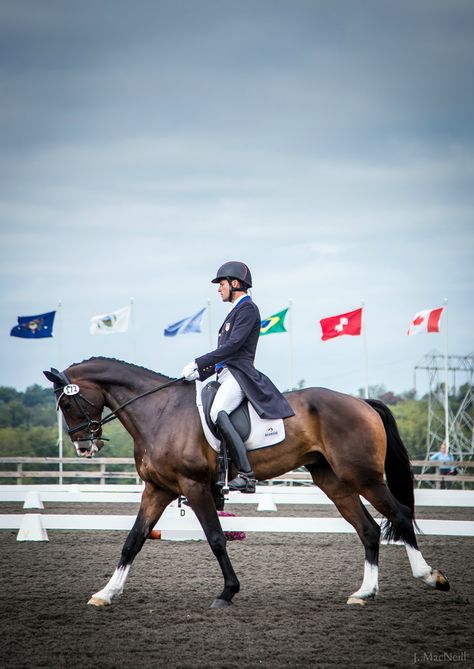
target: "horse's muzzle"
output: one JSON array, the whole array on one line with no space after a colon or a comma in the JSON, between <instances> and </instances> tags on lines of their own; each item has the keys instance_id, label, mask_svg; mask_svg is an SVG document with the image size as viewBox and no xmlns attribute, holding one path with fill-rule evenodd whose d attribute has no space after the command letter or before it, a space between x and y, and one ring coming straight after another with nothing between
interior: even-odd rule
<instances>
[{"instance_id":1,"label":"horse's muzzle","mask_svg":"<svg viewBox=\"0 0 474 669\"><path fill-rule=\"evenodd\" d=\"M104 442L100 439L95 439L84 442L74 441L75 450L78 457L92 458L97 453L100 451L104 444Z\"/></svg>"}]
</instances>

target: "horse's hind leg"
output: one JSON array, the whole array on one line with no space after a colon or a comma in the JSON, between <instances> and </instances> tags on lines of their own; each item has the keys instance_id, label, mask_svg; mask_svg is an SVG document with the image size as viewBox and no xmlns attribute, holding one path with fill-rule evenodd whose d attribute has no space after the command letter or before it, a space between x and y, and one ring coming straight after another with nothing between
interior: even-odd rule
<instances>
[{"instance_id":1,"label":"horse's hind leg","mask_svg":"<svg viewBox=\"0 0 474 669\"><path fill-rule=\"evenodd\" d=\"M399 502L393 495L385 483L379 483L359 491L388 521L384 533L387 539L400 540L404 542L407 554L414 577L419 579L431 587L440 590L446 591L450 588L448 580L441 571L431 568L425 560L418 546L415 534L413 515L409 508Z\"/></svg>"},{"instance_id":2,"label":"horse's hind leg","mask_svg":"<svg viewBox=\"0 0 474 669\"><path fill-rule=\"evenodd\" d=\"M370 599L374 598L378 591L378 564L380 533L380 529L378 525L362 504L356 491L349 485L340 481L329 467L319 468L312 468L308 466L310 472L316 485L321 488L334 503L341 514L355 529L365 549L365 557L363 581L359 589L348 598L347 603L363 605Z\"/></svg>"},{"instance_id":3,"label":"horse's hind leg","mask_svg":"<svg viewBox=\"0 0 474 669\"><path fill-rule=\"evenodd\" d=\"M96 606L106 606L112 604L112 599L122 593L132 562L143 546L151 531L167 506L176 496L147 482L143 493L139 513L122 549L122 554L116 569L110 580L103 589L93 595L87 603Z\"/></svg>"}]
</instances>

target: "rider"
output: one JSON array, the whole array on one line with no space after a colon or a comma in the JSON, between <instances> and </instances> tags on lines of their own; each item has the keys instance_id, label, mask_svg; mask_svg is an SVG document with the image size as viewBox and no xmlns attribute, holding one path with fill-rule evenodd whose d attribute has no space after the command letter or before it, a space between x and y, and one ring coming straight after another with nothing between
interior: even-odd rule
<instances>
[{"instance_id":1,"label":"rider","mask_svg":"<svg viewBox=\"0 0 474 669\"><path fill-rule=\"evenodd\" d=\"M251 270L242 262L230 261L221 266L212 282L220 285L218 291L223 302L231 302L231 308L219 331L217 349L199 357L184 367L182 374L188 382L198 378L203 381L215 373L220 384L211 408L210 417L219 430L226 442L232 459L237 468L238 474L229 484L229 489L247 493L254 493L256 482L252 468L249 462L245 445L229 419L229 414L238 407L245 396L249 400L258 414L263 418L286 418L295 414L285 398L268 378L254 367L254 360L260 333L261 321L258 308L247 293L252 286Z\"/></svg>"}]
</instances>

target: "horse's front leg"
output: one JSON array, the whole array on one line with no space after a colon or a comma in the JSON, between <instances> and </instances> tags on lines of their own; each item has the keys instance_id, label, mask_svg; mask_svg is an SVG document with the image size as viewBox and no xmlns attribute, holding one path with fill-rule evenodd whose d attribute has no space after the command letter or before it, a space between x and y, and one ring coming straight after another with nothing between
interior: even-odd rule
<instances>
[{"instance_id":1,"label":"horse's front leg","mask_svg":"<svg viewBox=\"0 0 474 669\"><path fill-rule=\"evenodd\" d=\"M240 589L240 585L229 558L226 547L227 542L218 517L216 507L209 486L193 481L186 481L182 486L189 503L200 523L206 536L208 542L221 568L224 579L224 588L221 594L213 601L211 608L222 608L230 605L234 596Z\"/></svg>"},{"instance_id":2,"label":"horse's front leg","mask_svg":"<svg viewBox=\"0 0 474 669\"><path fill-rule=\"evenodd\" d=\"M104 588L93 595L87 604L98 606L106 606L112 604L112 599L122 593L132 562L141 549L148 536L165 509L176 496L147 482L143 493L139 512L132 528L123 546L120 560L114 573Z\"/></svg>"}]
</instances>

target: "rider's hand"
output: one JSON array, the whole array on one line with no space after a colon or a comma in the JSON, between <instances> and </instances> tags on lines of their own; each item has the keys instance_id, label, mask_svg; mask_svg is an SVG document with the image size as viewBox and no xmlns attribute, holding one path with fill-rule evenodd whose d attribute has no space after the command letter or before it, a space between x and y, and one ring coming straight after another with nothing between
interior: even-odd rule
<instances>
[{"instance_id":1,"label":"rider's hand","mask_svg":"<svg viewBox=\"0 0 474 669\"><path fill-rule=\"evenodd\" d=\"M193 381L199 378L199 372L195 360L189 363L184 367L182 371L182 375L186 381Z\"/></svg>"}]
</instances>

